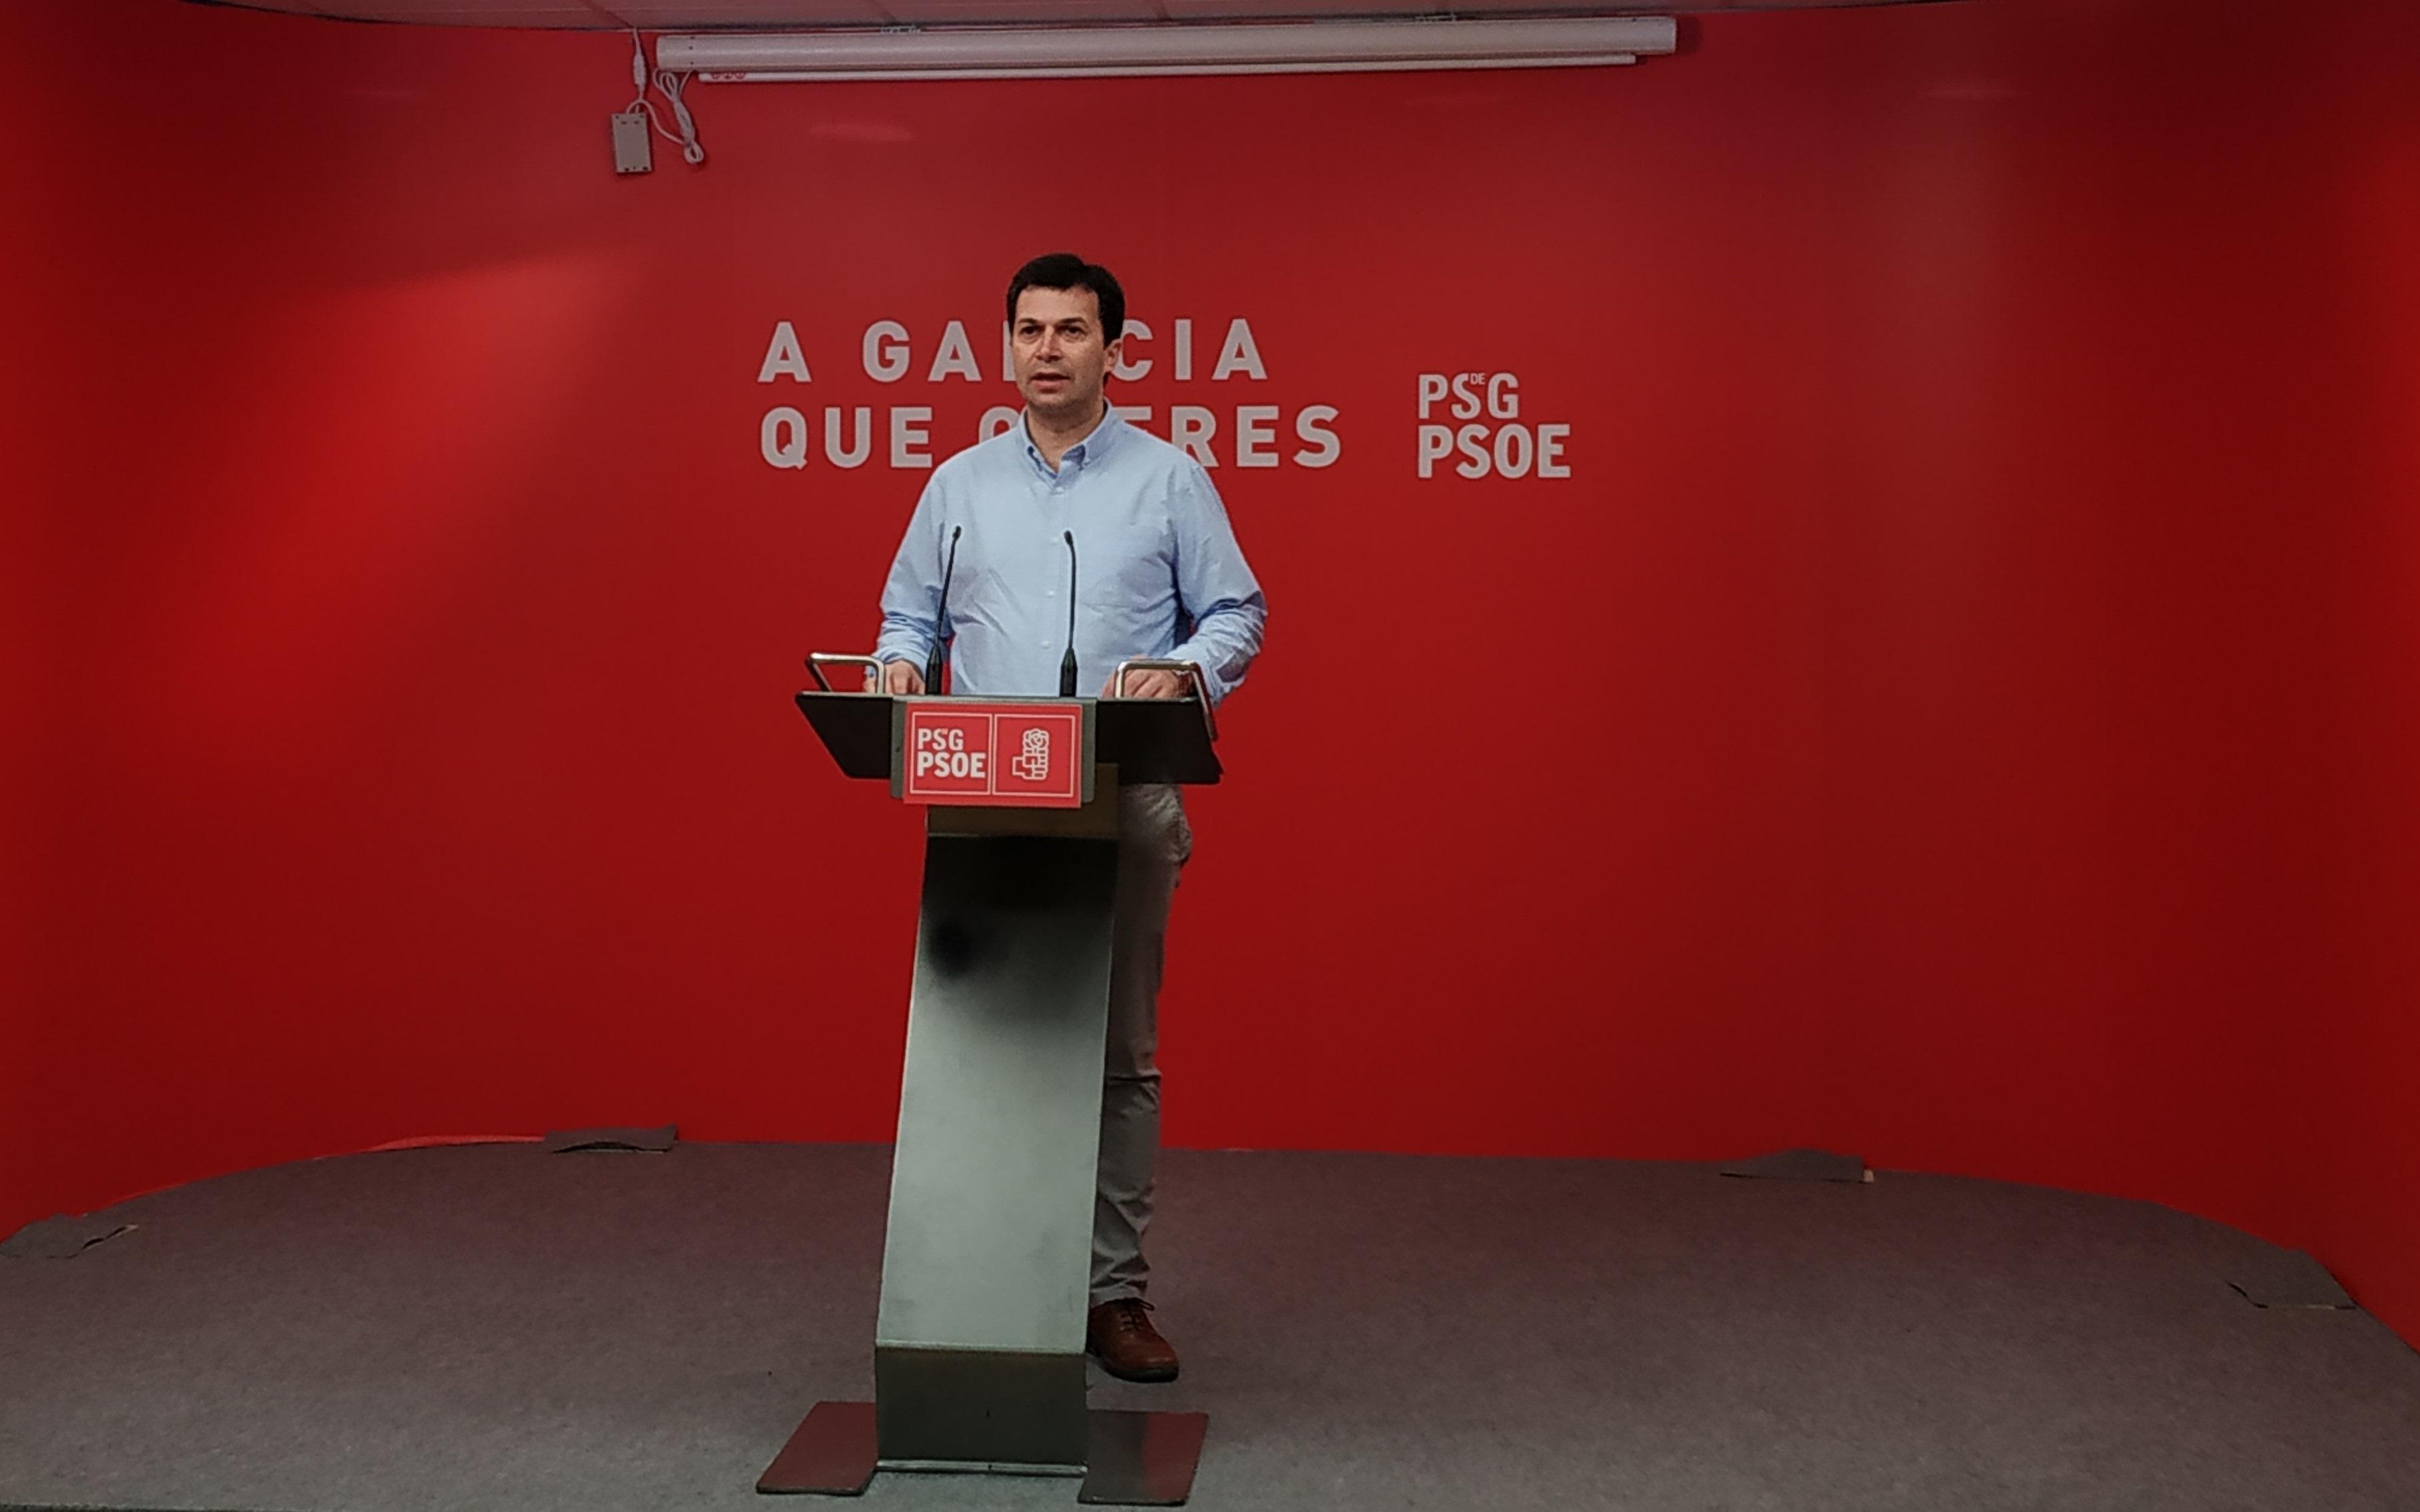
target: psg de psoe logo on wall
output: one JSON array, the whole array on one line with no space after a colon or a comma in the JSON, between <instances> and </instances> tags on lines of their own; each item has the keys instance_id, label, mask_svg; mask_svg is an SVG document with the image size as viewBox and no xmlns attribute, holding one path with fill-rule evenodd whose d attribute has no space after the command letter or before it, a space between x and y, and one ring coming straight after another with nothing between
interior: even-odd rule
<instances>
[{"instance_id":1,"label":"psg de psoe logo on wall","mask_svg":"<svg viewBox=\"0 0 2420 1512\"><path fill-rule=\"evenodd\" d=\"M1467 479L1487 478L1559 480L1573 476L1566 452L1572 427L1567 422L1538 423L1524 415L1519 377L1509 371L1478 371L1454 374L1425 372L1418 376L1416 476L1423 480L1440 476L1439 463L1450 462L1450 473Z\"/></svg>"},{"instance_id":2,"label":"psg de psoe logo on wall","mask_svg":"<svg viewBox=\"0 0 2420 1512\"><path fill-rule=\"evenodd\" d=\"M908 802L980 806L1077 807L1081 804L1082 712L1078 707L977 703L953 698L935 702L910 701L906 706L902 729L899 795Z\"/></svg>"}]
</instances>

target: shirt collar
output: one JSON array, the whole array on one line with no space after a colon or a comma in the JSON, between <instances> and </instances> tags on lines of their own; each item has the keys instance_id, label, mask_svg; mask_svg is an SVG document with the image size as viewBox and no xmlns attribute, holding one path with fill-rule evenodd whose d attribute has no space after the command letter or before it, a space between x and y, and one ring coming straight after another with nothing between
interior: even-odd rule
<instances>
[{"instance_id":1,"label":"shirt collar","mask_svg":"<svg viewBox=\"0 0 2420 1512\"><path fill-rule=\"evenodd\" d=\"M1071 463L1079 471L1101 458L1117 444L1119 433L1126 426L1113 403L1105 403L1103 415L1087 434L1062 455L1060 471L1063 471ZM1035 467L1047 474L1053 471L1032 440L1025 416L1021 414L1017 424L1025 450Z\"/></svg>"}]
</instances>

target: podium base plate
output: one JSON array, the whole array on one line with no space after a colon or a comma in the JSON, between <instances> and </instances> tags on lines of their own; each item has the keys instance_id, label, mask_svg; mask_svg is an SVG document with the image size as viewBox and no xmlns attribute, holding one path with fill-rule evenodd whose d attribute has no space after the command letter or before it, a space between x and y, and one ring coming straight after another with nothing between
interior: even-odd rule
<instances>
[{"instance_id":1,"label":"podium base plate","mask_svg":"<svg viewBox=\"0 0 2420 1512\"><path fill-rule=\"evenodd\" d=\"M1096 1409L1088 1412L1088 1468L1077 1500L1089 1505L1181 1506L1188 1498L1206 1431L1207 1414L1199 1412L1157 1412Z\"/></svg>"},{"instance_id":2,"label":"podium base plate","mask_svg":"<svg viewBox=\"0 0 2420 1512\"><path fill-rule=\"evenodd\" d=\"M815 1404L755 1485L761 1494L862 1495L878 1469L987 1473L1082 1475L1078 1503L1099 1505L1176 1506L1187 1501L1206 1432L1207 1414L1196 1412L1153 1412L1094 1409L1088 1412L1088 1464L1078 1467L937 1461L883 1461L877 1454L874 1403L828 1401Z\"/></svg>"},{"instance_id":3,"label":"podium base plate","mask_svg":"<svg viewBox=\"0 0 2420 1512\"><path fill-rule=\"evenodd\" d=\"M865 1490L877 1467L875 1405L871 1402L823 1401L814 1405L756 1483L757 1491L764 1494L860 1495Z\"/></svg>"}]
</instances>

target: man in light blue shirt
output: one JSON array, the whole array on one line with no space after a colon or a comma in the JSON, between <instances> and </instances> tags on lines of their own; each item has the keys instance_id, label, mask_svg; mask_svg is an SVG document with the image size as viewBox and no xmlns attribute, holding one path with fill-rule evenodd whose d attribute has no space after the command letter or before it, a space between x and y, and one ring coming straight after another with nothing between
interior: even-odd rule
<instances>
[{"instance_id":1,"label":"man in light blue shirt","mask_svg":"<svg viewBox=\"0 0 2420 1512\"><path fill-rule=\"evenodd\" d=\"M1077 688L1104 694L1118 661L1146 656L1192 662L1214 704L1239 687L1262 642L1265 602L1204 470L1180 450L1123 422L1103 395L1108 370L1119 361L1125 297L1109 270L1061 253L1031 261L1013 279L1006 296L1015 374L1025 406L1020 424L942 462L923 493L886 581L876 651L887 692L925 692L922 670L937 643L947 645L952 691L975 696L1056 696L1068 642L1072 534ZM1174 1380L1178 1357L1150 1321L1141 1239L1150 1220L1159 1114L1155 1013L1169 906L1192 838L1174 786L1122 788L1119 869L1087 1347L1109 1372L1131 1381ZM1129 675L1126 696L1178 697L1187 690L1179 674L1155 671ZM943 620L940 590L954 543L957 553Z\"/></svg>"}]
</instances>

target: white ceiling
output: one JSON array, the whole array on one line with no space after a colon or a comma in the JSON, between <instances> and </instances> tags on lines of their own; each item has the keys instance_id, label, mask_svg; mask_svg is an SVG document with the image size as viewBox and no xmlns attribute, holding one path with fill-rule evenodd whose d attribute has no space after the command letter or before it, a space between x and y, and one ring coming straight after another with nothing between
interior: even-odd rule
<instances>
[{"instance_id":1,"label":"white ceiling","mask_svg":"<svg viewBox=\"0 0 2420 1512\"><path fill-rule=\"evenodd\" d=\"M1878 4L1932 3L1929 0L1688 0L1661 4L1618 0L198 0L203 3L350 20L456 26L639 29L649 31L689 31L734 27L763 29L913 24L1047 24L1330 19L1450 12L1456 15L1670 14L1712 11L1799 9Z\"/></svg>"}]
</instances>

